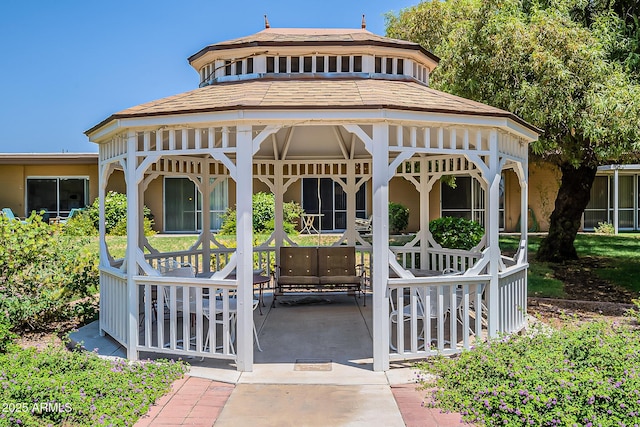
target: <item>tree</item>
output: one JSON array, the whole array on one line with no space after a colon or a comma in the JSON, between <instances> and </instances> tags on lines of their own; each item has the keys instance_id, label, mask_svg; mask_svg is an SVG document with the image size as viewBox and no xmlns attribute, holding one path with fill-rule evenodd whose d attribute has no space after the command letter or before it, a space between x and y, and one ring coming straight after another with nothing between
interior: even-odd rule
<instances>
[{"instance_id":1,"label":"tree","mask_svg":"<svg viewBox=\"0 0 640 427\"><path fill-rule=\"evenodd\" d=\"M640 149L640 106L640 90L620 62L612 59L604 37L620 37L621 32L609 29L614 21L611 13L600 12L596 25L590 28L575 20L578 9L588 2L577 0L526 2L514 0L451 0L424 2L402 11L397 15L387 14L387 35L417 42L441 58L440 64L431 75L431 84L435 88L511 111L544 131L539 140L531 145L532 154L556 165L563 174L550 223L549 235L542 243L537 255L540 260L557 261L578 258L573 243L579 228L582 214L589 201L591 189L599 163L626 159Z\"/></svg>"}]
</instances>

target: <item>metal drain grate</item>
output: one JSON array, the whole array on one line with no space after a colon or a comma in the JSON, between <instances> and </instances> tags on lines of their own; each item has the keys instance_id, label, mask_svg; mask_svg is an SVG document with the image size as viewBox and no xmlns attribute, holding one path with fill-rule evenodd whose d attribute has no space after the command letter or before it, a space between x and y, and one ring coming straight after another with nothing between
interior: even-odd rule
<instances>
[{"instance_id":1,"label":"metal drain grate","mask_svg":"<svg viewBox=\"0 0 640 427\"><path fill-rule=\"evenodd\" d=\"M332 371L332 360L328 359L297 359L294 365L294 371Z\"/></svg>"}]
</instances>

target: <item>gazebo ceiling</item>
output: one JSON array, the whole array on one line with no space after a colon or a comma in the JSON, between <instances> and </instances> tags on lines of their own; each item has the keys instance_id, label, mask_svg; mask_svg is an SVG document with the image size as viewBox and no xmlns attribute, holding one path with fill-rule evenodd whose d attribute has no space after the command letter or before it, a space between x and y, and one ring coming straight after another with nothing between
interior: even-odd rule
<instances>
[{"instance_id":1,"label":"gazebo ceiling","mask_svg":"<svg viewBox=\"0 0 640 427\"><path fill-rule=\"evenodd\" d=\"M241 110L314 110L318 111L351 109L356 110L375 110L386 109L421 112L506 118L510 119L535 132L539 130L510 112L429 88L423 84L409 78L385 79L372 78L367 74L368 78L334 78L286 75L281 77L255 79L211 85L126 109L112 115L85 133L90 134L109 123L121 119Z\"/></svg>"}]
</instances>

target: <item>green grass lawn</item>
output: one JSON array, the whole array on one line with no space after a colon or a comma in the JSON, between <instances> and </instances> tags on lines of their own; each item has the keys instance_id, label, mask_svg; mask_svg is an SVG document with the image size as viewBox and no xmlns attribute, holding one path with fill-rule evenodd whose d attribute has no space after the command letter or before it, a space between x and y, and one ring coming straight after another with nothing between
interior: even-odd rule
<instances>
[{"instance_id":1,"label":"green grass lawn","mask_svg":"<svg viewBox=\"0 0 640 427\"><path fill-rule=\"evenodd\" d=\"M584 257L589 256L602 260L603 267L595 271L598 276L614 284L636 292L640 292L640 235L636 233L624 233L617 235L606 235L591 233L579 233L574 243L579 256ZM529 296L562 297L562 283L551 277L552 273L549 263L539 262L534 259L543 236L529 236L528 245L530 267L529 272ZM502 251L511 252L516 250L520 237L510 235L499 238Z\"/></svg>"}]
</instances>

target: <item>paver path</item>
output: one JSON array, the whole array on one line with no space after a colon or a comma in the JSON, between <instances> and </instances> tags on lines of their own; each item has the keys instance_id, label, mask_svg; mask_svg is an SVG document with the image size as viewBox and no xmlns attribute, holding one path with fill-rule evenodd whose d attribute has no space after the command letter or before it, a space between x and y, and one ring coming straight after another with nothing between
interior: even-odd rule
<instances>
[{"instance_id":1,"label":"paver path","mask_svg":"<svg viewBox=\"0 0 640 427\"><path fill-rule=\"evenodd\" d=\"M315 411L318 422L310 420L307 424L301 422L300 418L290 418L290 425L327 425L336 426L339 421L327 412L328 407L341 407L330 403L321 404L312 399L323 393L327 393L344 397L354 393L353 386L289 385L242 384L234 385L187 375L173 383L171 392L161 398L135 425L136 427L157 426L203 426L224 425L230 422L222 413L225 405L229 405L229 413L239 408L230 409L231 405L246 408L246 416L235 416L232 425L237 426L283 425L283 415L278 419L276 402L283 397L277 393L289 393L288 399L302 401L313 402L314 406L298 408L297 416L309 415L309 411ZM422 407L424 392L416 389L416 384L392 385L390 389L406 427L455 427L462 426L460 414L445 414L436 409ZM262 390L273 396L274 417L267 422L268 416L262 418L262 422L252 415L250 408L255 408L250 401L253 397L264 396L260 391L267 387L273 387L268 390ZM373 425L370 420L345 419L342 425ZM271 404L267 401L260 404L259 412L264 415ZM386 425L384 417L379 417L380 425ZM233 392L238 393L230 400ZM374 389L367 389L364 393L370 392ZM299 394L295 396L290 393Z\"/></svg>"}]
</instances>

